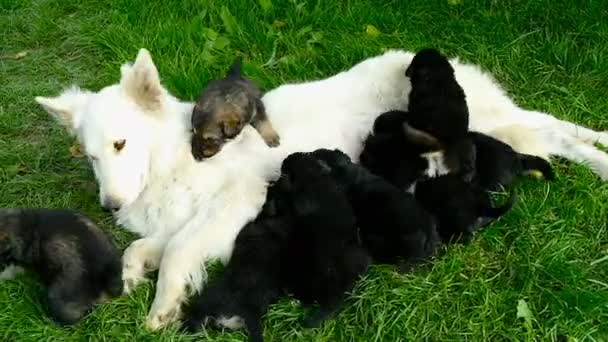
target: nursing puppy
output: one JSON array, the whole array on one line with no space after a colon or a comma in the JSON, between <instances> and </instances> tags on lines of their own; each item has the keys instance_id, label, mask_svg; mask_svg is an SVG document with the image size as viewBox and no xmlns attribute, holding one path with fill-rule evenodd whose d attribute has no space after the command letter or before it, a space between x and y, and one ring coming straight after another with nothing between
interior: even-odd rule
<instances>
[{"instance_id":1,"label":"nursing puppy","mask_svg":"<svg viewBox=\"0 0 608 342\"><path fill-rule=\"evenodd\" d=\"M48 289L47 297L50 314L60 325L71 325L80 320L93 306L105 296L115 297L122 293L121 269L122 265L119 253L106 235L87 218L74 211L46 209L0 209L0 264L14 264L31 269L38 273Z\"/></svg>"},{"instance_id":2,"label":"nursing puppy","mask_svg":"<svg viewBox=\"0 0 608 342\"><path fill-rule=\"evenodd\" d=\"M402 270L406 270L420 261L432 256L440 242L434 219L420 206L412 195L401 190L359 165L353 164L348 156L338 150L318 149L311 154L331 167L331 174L346 193L356 216L363 246L369 251L374 261L381 263L398 264Z\"/></svg>"},{"instance_id":3,"label":"nursing puppy","mask_svg":"<svg viewBox=\"0 0 608 342\"><path fill-rule=\"evenodd\" d=\"M372 133L365 140L359 159L360 164L373 173L380 176L402 190L409 190L417 180L434 175L427 172L429 168L429 160L421 156L430 146L420 141L412 142L404 129L405 112L397 111L391 111L381 115L375 120ZM433 149L438 149L437 139L432 139Z\"/></svg>"},{"instance_id":4,"label":"nursing puppy","mask_svg":"<svg viewBox=\"0 0 608 342\"><path fill-rule=\"evenodd\" d=\"M469 121L469 114L464 91L456 80L453 68L447 58L434 49L424 49L417 53L404 73L410 80L412 88L409 97L407 120L412 127L430 134L446 144L450 144L464 137L468 131Z\"/></svg>"},{"instance_id":5,"label":"nursing puppy","mask_svg":"<svg viewBox=\"0 0 608 342\"><path fill-rule=\"evenodd\" d=\"M409 95L408 111L401 114L405 120L402 126L409 143L426 152L436 152L433 157L442 159L446 171L439 174L458 172L467 181L471 180L474 175L475 152L471 141L466 139L469 123L469 115L465 93L456 80L453 68L447 58L434 49L424 49L417 53L405 72L405 76L409 77L412 89ZM427 134L436 139L436 144L429 140Z\"/></svg>"},{"instance_id":6,"label":"nursing puppy","mask_svg":"<svg viewBox=\"0 0 608 342\"><path fill-rule=\"evenodd\" d=\"M515 201L516 197L513 193L504 205L493 208L491 199L487 191L473 183L466 182L455 173L438 177L418 182L415 191L415 196L421 205L437 219L439 235L444 243L457 242L467 243L471 241L475 231L492 223L511 209Z\"/></svg>"},{"instance_id":7,"label":"nursing puppy","mask_svg":"<svg viewBox=\"0 0 608 342\"><path fill-rule=\"evenodd\" d=\"M247 328L250 341L263 341L263 334L261 321L269 306L275 302L283 292L284 283L281 277L282 257L285 253L286 242L292 228L292 223L289 217L281 214L277 208L281 203L275 203L272 185L269 189L267 200L259 216L243 228L237 236L232 256L223 273L217 281L211 283L209 287L191 299L185 310L185 320L182 326L190 332L198 331L202 325L212 319L219 325L234 329L240 328L244 324Z\"/></svg>"},{"instance_id":8,"label":"nursing puppy","mask_svg":"<svg viewBox=\"0 0 608 342\"><path fill-rule=\"evenodd\" d=\"M294 230L290 236L284 259L290 267L282 268L287 290L305 306L319 305L318 310L307 316L303 323L305 327L313 327L334 314L340 307L347 292L351 291L356 281L366 272L371 260L361 243L357 232L355 216L347 199L330 174L330 168L317 160L311 154L295 153L287 157L282 166L282 175L277 185L282 197L278 202L288 203L293 214Z\"/></svg>"},{"instance_id":9,"label":"nursing puppy","mask_svg":"<svg viewBox=\"0 0 608 342\"><path fill-rule=\"evenodd\" d=\"M240 66L242 61L239 57L235 62L225 77L221 79L212 81L204 88L193 109L191 120L193 134L191 143L193 156L198 160L211 157L220 151L226 140L231 139L238 135L246 124L250 124L258 131L268 146L273 147L279 145L280 139L266 115L265 108L261 99L262 93L252 81L241 76Z\"/></svg>"},{"instance_id":10,"label":"nursing puppy","mask_svg":"<svg viewBox=\"0 0 608 342\"><path fill-rule=\"evenodd\" d=\"M511 146L485 134L477 132L469 132L469 137L475 146L476 154L476 171L475 182L483 188L493 190L501 186L505 187L511 184L517 176L523 175L529 173L540 172L546 180L554 180L554 173L550 164L547 160L539 157L516 152Z\"/></svg>"}]
</instances>

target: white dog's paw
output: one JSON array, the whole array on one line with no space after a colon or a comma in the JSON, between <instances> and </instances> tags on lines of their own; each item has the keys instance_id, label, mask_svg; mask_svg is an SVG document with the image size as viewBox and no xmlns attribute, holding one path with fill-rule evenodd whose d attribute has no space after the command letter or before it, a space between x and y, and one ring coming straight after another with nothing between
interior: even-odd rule
<instances>
[{"instance_id":1,"label":"white dog's paw","mask_svg":"<svg viewBox=\"0 0 608 342\"><path fill-rule=\"evenodd\" d=\"M123 294L128 294L138 286L148 280L145 276L144 268L139 265L128 263L124 263L122 272L123 288Z\"/></svg>"},{"instance_id":2,"label":"white dog's paw","mask_svg":"<svg viewBox=\"0 0 608 342\"><path fill-rule=\"evenodd\" d=\"M142 283L149 281L150 280L142 276L140 277L127 277L123 276L122 281L123 279L123 295L127 295L131 292Z\"/></svg>"},{"instance_id":3,"label":"white dog's paw","mask_svg":"<svg viewBox=\"0 0 608 342\"><path fill-rule=\"evenodd\" d=\"M146 326L148 330L152 331L156 331L176 321L179 317L179 307L175 307L164 310L156 310L152 309L149 314L146 321Z\"/></svg>"}]
</instances>

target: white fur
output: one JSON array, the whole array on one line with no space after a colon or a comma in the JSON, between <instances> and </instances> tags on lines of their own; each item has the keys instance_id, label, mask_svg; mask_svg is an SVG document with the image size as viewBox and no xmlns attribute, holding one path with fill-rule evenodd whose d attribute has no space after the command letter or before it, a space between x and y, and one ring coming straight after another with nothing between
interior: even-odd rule
<instances>
[{"instance_id":1,"label":"white fur","mask_svg":"<svg viewBox=\"0 0 608 342\"><path fill-rule=\"evenodd\" d=\"M450 170L446 165L444 159L444 155L443 151L438 151L432 152L422 154L421 156L426 159L428 163L428 167L425 171L425 175L430 178L438 177L444 175L448 174Z\"/></svg>"},{"instance_id":2,"label":"white fur","mask_svg":"<svg viewBox=\"0 0 608 342\"><path fill-rule=\"evenodd\" d=\"M192 158L190 151L190 117L193 104L178 101L161 86L156 68L148 52L142 48L134 64L122 66L120 83L92 92L73 88L54 98L36 97L39 103L77 136L91 160L99 186L101 203L111 198L122 205L116 215L119 224L143 237L131 244L123 254L124 277L127 292L144 279L145 273L160 268L156 294L147 321L148 328L158 329L176 318L188 290L201 290L206 279L205 262L216 257L226 263L230 257L235 237L244 224L256 216L265 199L267 181L277 177L281 161L292 152L314 150L318 148L339 148L356 161L377 114L393 109L406 109L410 85L403 73L413 57L411 52L391 51L368 59L345 71L323 80L281 86L267 93L263 99L270 119L281 138L281 146L269 149L252 127L246 127L240 135L213 158L199 163ZM527 142L517 148L532 144L539 147L533 153L541 156L558 155L574 160L588 162L603 178L608 179L608 156L590 145L591 141L608 142L608 136L558 119L547 114L521 109L512 102L492 79L477 68L453 60L457 79L465 90L471 116L471 129L488 133L499 130L502 139L517 131L500 128L516 125L528 128ZM127 139L124 149L118 153L113 147L113 141Z\"/></svg>"},{"instance_id":3,"label":"white fur","mask_svg":"<svg viewBox=\"0 0 608 342\"><path fill-rule=\"evenodd\" d=\"M15 278L16 276L25 272L25 269L22 267L14 265L7 265L1 273L0 271L0 281L3 280L9 280Z\"/></svg>"}]
</instances>

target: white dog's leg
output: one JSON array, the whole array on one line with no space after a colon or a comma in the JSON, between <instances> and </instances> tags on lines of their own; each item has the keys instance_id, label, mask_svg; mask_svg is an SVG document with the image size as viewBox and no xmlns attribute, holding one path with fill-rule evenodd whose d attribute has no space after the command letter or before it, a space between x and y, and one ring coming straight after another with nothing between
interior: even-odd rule
<instances>
[{"instance_id":1,"label":"white dog's leg","mask_svg":"<svg viewBox=\"0 0 608 342\"><path fill-rule=\"evenodd\" d=\"M8 280L12 279L17 275L25 272L25 269L22 267L10 264L1 272L0 273L0 280Z\"/></svg>"},{"instance_id":2,"label":"white dog's leg","mask_svg":"<svg viewBox=\"0 0 608 342\"><path fill-rule=\"evenodd\" d=\"M172 237L165 249L160 266L155 298L149 313L146 324L150 330L156 330L179 318L181 304L184 300L188 292L197 292L201 290L207 279L205 263L216 258L227 264L231 255L236 237L241 228L256 216L263 203L264 195L260 200L256 199L257 205L246 207L241 207L243 199L239 197L216 199L220 203L231 203L238 204L238 208L231 207L225 208L214 208L215 214L209 217L202 223L200 219L192 220Z\"/></svg>"},{"instance_id":3,"label":"white dog's leg","mask_svg":"<svg viewBox=\"0 0 608 342\"><path fill-rule=\"evenodd\" d=\"M526 110L522 110L524 113L524 118L534 118L533 122L542 122L546 124L550 123L553 127L559 131L572 136L589 144L599 143L600 144L608 147L608 132L599 132L571 122L559 119L549 114L537 111Z\"/></svg>"},{"instance_id":4,"label":"white dog's leg","mask_svg":"<svg viewBox=\"0 0 608 342\"><path fill-rule=\"evenodd\" d=\"M159 267L162 254L166 244L169 238L165 236L154 236L135 240L125 251L122 258L123 264L122 277L124 285L123 293L127 294L141 283L146 280L145 275L149 272L157 270Z\"/></svg>"},{"instance_id":5,"label":"white dog's leg","mask_svg":"<svg viewBox=\"0 0 608 342\"><path fill-rule=\"evenodd\" d=\"M544 133L547 135L547 145L550 146L550 154L563 157L567 159L587 165L598 175L604 180L608 180L608 154L598 149L592 145L586 143L579 139L561 131L554 131Z\"/></svg>"}]
</instances>

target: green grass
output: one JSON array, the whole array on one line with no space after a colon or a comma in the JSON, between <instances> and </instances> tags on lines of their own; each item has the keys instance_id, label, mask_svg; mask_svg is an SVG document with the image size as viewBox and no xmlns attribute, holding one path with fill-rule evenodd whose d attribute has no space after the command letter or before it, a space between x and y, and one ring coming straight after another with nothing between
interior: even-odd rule
<instances>
[{"instance_id":1,"label":"green grass","mask_svg":"<svg viewBox=\"0 0 608 342\"><path fill-rule=\"evenodd\" d=\"M598 129L608 129L608 7L603 0L504 0L500 1L446 0L324 0L304 2L297 0L224 1L206 0L88 0L1 0L0 11L0 206L76 208L94 218L124 248L134 237L112 224L111 218L98 207L93 176L85 161L70 157L71 138L34 103L33 96L57 94L61 86L77 83L95 90L118 80L120 63L133 60L140 46L150 49L165 85L181 99L192 99L210 78L220 76L237 53L246 56L245 72L268 90L287 81L324 78L388 48L419 49L430 45L490 70L521 106L537 109ZM265 335L271 341L495 341L608 340L608 187L585 167L556 160L557 180L551 183L524 180L516 186L520 199L515 209L477 237L470 246L449 246L431 266L403 276L386 266L374 266L337 318L314 330L304 331L297 323L303 311L286 299L273 307L265 319ZM180 334L172 328L159 333L146 332L143 324L153 296L153 283L142 286L133 294L97 307L89 317L73 328L59 329L46 318L42 287L34 275L28 274L0 284L0 341L104 341L193 340L207 337L219 341L243 341L243 333L209 330L194 337ZM526 302L530 313L527 319L516 317L519 300ZM379 29L380 35L366 33L367 24Z\"/></svg>"}]
</instances>

